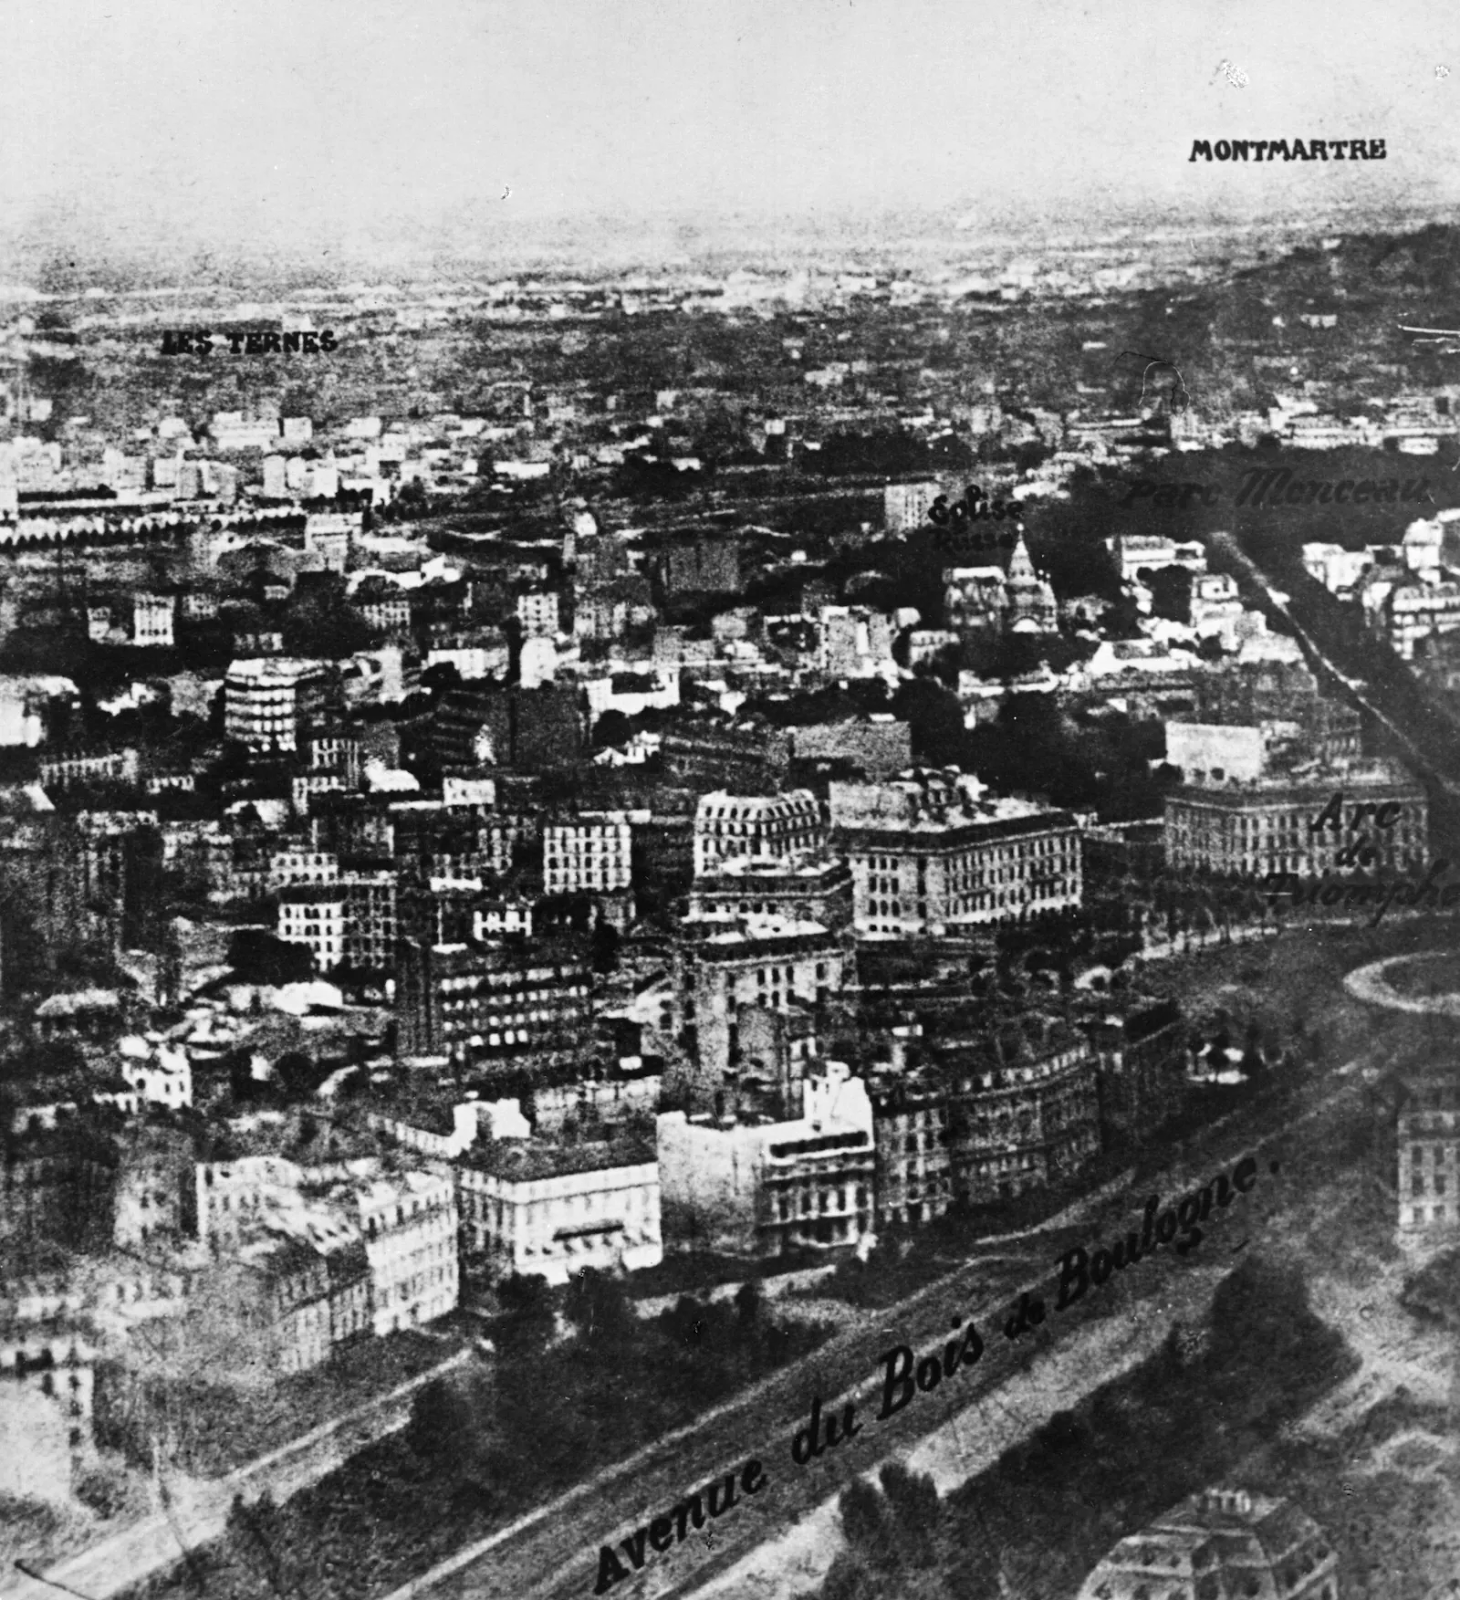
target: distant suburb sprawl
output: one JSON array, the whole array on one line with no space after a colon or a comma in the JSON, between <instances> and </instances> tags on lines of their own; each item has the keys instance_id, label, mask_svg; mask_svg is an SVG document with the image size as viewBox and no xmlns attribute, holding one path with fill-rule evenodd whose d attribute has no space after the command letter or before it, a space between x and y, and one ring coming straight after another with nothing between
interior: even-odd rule
<instances>
[{"instance_id":1,"label":"distant suburb sprawl","mask_svg":"<svg viewBox=\"0 0 1460 1600\"><path fill-rule=\"evenodd\" d=\"M1385 139L1307 140L1296 139L1290 146L1287 140L1217 140L1214 146L1210 141L1194 140L1189 160L1195 162L1200 157L1208 161L1249 160L1303 160L1386 159Z\"/></svg>"}]
</instances>

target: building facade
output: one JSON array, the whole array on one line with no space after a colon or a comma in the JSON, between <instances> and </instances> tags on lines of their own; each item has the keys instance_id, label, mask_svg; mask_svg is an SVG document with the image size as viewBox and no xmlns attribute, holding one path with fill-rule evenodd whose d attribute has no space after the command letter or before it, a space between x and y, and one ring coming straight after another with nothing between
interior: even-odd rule
<instances>
[{"instance_id":1,"label":"building facade","mask_svg":"<svg viewBox=\"0 0 1460 1600\"><path fill-rule=\"evenodd\" d=\"M653 1149L623 1141L558 1146L526 1140L501 1140L465 1152L458 1169L462 1233L467 1261L487 1265L497 1275L539 1275L552 1284L565 1284L573 1274L591 1268L601 1271L636 1270L658 1264L662 1257L659 1168Z\"/></svg>"},{"instance_id":2,"label":"building facade","mask_svg":"<svg viewBox=\"0 0 1460 1600\"><path fill-rule=\"evenodd\" d=\"M707 1105L740 1067L741 1047L738 1013L752 1006L785 1013L801 1008L823 1010L842 989L848 959L844 941L820 923L753 917L684 919L673 953L675 1023L690 1063L692 1093Z\"/></svg>"},{"instance_id":3,"label":"building facade","mask_svg":"<svg viewBox=\"0 0 1460 1600\"><path fill-rule=\"evenodd\" d=\"M686 720L663 734L662 754L668 778L702 792L711 788L742 794L769 793L778 788L790 769L792 740L788 732L750 721L728 724L705 719Z\"/></svg>"},{"instance_id":4,"label":"building facade","mask_svg":"<svg viewBox=\"0 0 1460 1600\"><path fill-rule=\"evenodd\" d=\"M326 663L279 657L260 657L233 661L224 682L225 737L246 744L251 750L296 750L302 733L327 713L331 702L332 676Z\"/></svg>"},{"instance_id":5,"label":"building facade","mask_svg":"<svg viewBox=\"0 0 1460 1600\"><path fill-rule=\"evenodd\" d=\"M850 930L853 920L853 879L849 866L831 856L731 857L696 878L688 900L692 919L757 915L819 923L833 933Z\"/></svg>"},{"instance_id":6,"label":"building facade","mask_svg":"<svg viewBox=\"0 0 1460 1600\"><path fill-rule=\"evenodd\" d=\"M1197 575L1206 572L1206 555L1204 546L1198 541L1179 542L1160 536L1122 535L1114 538L1110 543L1123 583L1132 583L1143 569L1156 570L1171 566L1183 566Z\"/></svg>"},{"instance_id":7,"label":"building facade","mask_svg":"<svg viewBox=\"0 0 1460 1600\"><path fill-rule=\"evenodd\" d=\"M924 774L916 779L881 785L830 784L833 839L852 869L855 930L863 938L945 937L1032 913L1078 908L1083 898L1081 839L1071 814L1013 800L982 801L968 779L954 784L940 774Z\"/></svg>"},{"instance_id":8,"label":"building facade","mask_svg":"<svg viewBox=\"0 0 1460 1600\"><path fill-rule=\"evenodd\" d=\"M1401 1242L1423 1243L1460 1234L1460 1087L1450 1075L1426 1075L1405 1085L1397 1118L1398 1164L1398 1231Z\"/></svg>"},{"instance_id":9,"label":"building facade","mask_svg":"<svg viewBox=\"0 0 1460 1600\"><path fill-rule=\"evenodd\" d=\"M590 813L585 812L572 819L560 819L545 823L542 830L544 891L548 894L602 894L626 890L631 886L632 830L627 812Z\"/></svg>"},{"instance_id":10,"label":"building facade","mask_svg":"<svg viewBox=\"0 0 1460 1600\"><path fill-rule=\"evenodd\" d=\"M575 952L507 940L491 944L430 945L421 940L403 940L400 947L396 993L398 1053L402 1057L444 1057L490 1069L573 1058L587 1035L591 1016L591 976L587 960Z\"/></svg>"},{"instance_id":11,"label":"building facade","mask_svg":"<svg viewBox=\"0 0 1460 1600\"><path fill-rule=\"evenodd\" d=\"M948 1033L931 1043L931 1069L948 1093L950 1173L954 1198L965 1205L989 1204L1069 1178L1101 1150L1096 1056L1087 1038L1061 1020L1033 1014L991 1029L983 1025L970 1034Z\"/></svg>"},{"instance_id":12,"label":"building facade","mask_svg":"<svg viewBox=\"0 0 1460 1600\"><path fill-rule=\"evenodd\" d=\"M383 869L348 873L340 882L344 892L344 966L352 972L382 976L393 971L399 934L397 880L394 871Z\"/></svg>"},{"instance_id":13,"label":"building facade","mask_svg":"<svg viewBox=\"0 0 1460 1600\"><path fill-rule=\"evenodd\" d=\"M826 832L819 805L808 790L794 790L782 795L733 795L720 790L699 797L694 822L694 869L697 877L714 869L723 861L741 857L764 857L781 858L815 852L824 847Z\"/></svg>"},{"instance_id":14,"label":"building facade","mask_svg":"<svg viewBox=\"0 0 1460 1600\"><path fill-rule=\"evenodd\" d=\"M1412 660L1420 649L1460 628L1460 583L1450 582L1437 583L1403 582L1390 589L1370 612L1371 625L1385 636L1396 653L1404 660Z\"/></svg>"},{"instance_id":15,"label":"building facade","mask_svg":"<svg viewBox=\"0 0 1460 1600\"><path fill-rule=\"evenodd\" d=\"M1114 1009L1086 1026L1098 1061L1098 1084L1102 1141L1108 1146L1115 1143L1142 1144L1179 1110L1185 1091L1187 1064L1186 1029L1180 1008L1173 999L1134 1004L1119 1015Z\"/></svg>"},{"instance_id":16,"label":"building facade","mask_svg":"<svg viewBox=\"0 0 1460 1600\"><path fill-rule=\"evenodd\" d=\"M346 891L342 882L293 885L282 890L278 899L276 922L278 937L287 942L304 945L312 952L318 972L331 972L344 964L346 943Z\"/></svg>"},{"instance_id":17,"label":"building facade","mask_svg":"<svg viewBox=\"0 0 1460 1600\"><path fill-rule=\"evenodd\" d=\"M667 1237L679 1248L719 1250L738 1255L775 1256L802 1246L825 1247L854 1244L872 1229L875 1162L871 1105L863 1084L838 1063L828 1063L824 1077L806 1080L803 1116L794 1120L741 1122L672 1112L658 1118L658 1145Z\"/></svg>"},{"instance_id":18,"label":"building facade","mask_svg":"<svg viewBox=\"0 0 1460 1600\"><path fill-rule=\"evenodd\" d=\"M949 1135L950 1098L940 1085L899 1079L874 1091L873 1102L876 1155L875 1222L878 1230L897 1225L916 1226L944 1215L954 1199L954 1178Z\"/></svg>"},{"instance_id":19,"label":"building facade","mask_svg":"<svg viewBox=\"0 0 1460 1600\"><path fill-rule=\"evenodd\" d=\"M132 599L132 643L138 648L172 648L174 644L174 626L175 604L172 595L139 592Z\"/></svg>"},{"instance_id":20,"label":"building facade","mask_svg":"<svg viewBox=\"0 0 1460 1600\"><path fill-rule=\"evenodd\" d=\"M1397 764L1376 761L1289 773L1270 773L1248 781L1215 779L1178 786L1166 799L1163 835L1168 866L1250 877L1280 871L1307 876L1356 869L1423 870L1428 852L1428 802L1424 791Z\"/></svg>"},{"instance_id":21,"label":"building facade","mask_svg":"<svg viewBox=\"0 0 1460 1600\"><path fill-rule=\"evenodd\" d=\"M557 592L550 590L534 590L519 595L516 602L516 615L522 626L524 638L538 637L553 639L559 634L559 598Z\"/></svg>"},{"instance_id":22,"label":"building facade","mask_svg":"<svg viewBox=\"0 0 1460 1600\"><path fill-rule=\"evenodd\" d=\"M459 1249L458 1212L454 1177L445 1173L412 1171L377 1178L356 1187L355 1210L370 1272L372 1314L376 1336L431 1320L452 1311L459 1301Z\"/></svg>"},{"instance_id":23,"label":"building facade","mask_svg":"<svg viewBox=\"0 0 1460 1600\"><path fill-rule=\"evenodd\" d=\"M887 484L884 489L884 528L890 533L915 531L927 524L930 510L941 491L936 481L920 481L908 483Z\"/></svg>"}]
</instances>

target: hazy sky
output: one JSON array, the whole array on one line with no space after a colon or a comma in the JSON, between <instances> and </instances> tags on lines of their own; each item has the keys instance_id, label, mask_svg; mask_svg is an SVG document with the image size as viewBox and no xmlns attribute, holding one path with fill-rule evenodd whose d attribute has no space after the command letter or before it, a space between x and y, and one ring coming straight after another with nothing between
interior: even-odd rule
<instances>
[{"instance_id":1,"label":"hazy sky","mask_svg":"<svg viewBox=\"0 0 1460 1600\"><path fill-rule=\"evenodd\" d=\"M109 235L225 246L256 240L310 249L379 232L408 234L467 213L483 233L525 218L733 212L811 215L953 207L980 219L1017 207L1076 227L1100 220L1112 203L1192 216L1304 209L1328 200L1460 199L1460 7L1447 0L1283 0L1211 4L1196 0L1008 0L305 0L0 0L5 79L0 98L0 246L45 229L81 244ZM1189 164L1193 137L1385 137L1384 163Z\"/></svg>"}]
</instances>

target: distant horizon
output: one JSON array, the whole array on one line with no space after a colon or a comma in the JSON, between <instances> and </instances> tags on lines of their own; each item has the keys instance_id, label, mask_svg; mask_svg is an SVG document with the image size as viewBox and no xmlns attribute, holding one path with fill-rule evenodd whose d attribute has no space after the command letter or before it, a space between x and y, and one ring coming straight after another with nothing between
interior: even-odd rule
<instances>
[{"instance_id":1,"label":"distant horizon","mask_svg":"<svg viewBox=\"0 0 1460 1600\"><path fill-rule=\"evenodd\" d=\"M1290 248L1304 235L1405 234L1448 221L1454 208L1433 202L1404 205L1328 207L1306 215L1210 216L1198 222L1170 215L1108 216L1100 227L1052 229L1040 218L1019 219L1006 212L985 228L970 224L958 205L917 213L814 215L663 213L632 218L582 215L515 219L475 238L470 218L457 218L433 237L421 229L389 241L339 240L313 246L235 247L204 241L139 241L133 231L119 238L97 227L83 232L79 244L35 230L28 238L0 243L0 297L19 288L65 297L100 286L118 292L247 284L278 277L331 287L352 280L378 283L394 275L425 281L445 275L508 276L518 272L804 270L814 259L912 270L1005 254L1133 253L1141 248L1257 242L1269 231L1275 248Z\"/></svg>"},{"instance_id":2,"label":"distant horizon","mask_svg":"<svg viewBox=\"0 0 1460 1600\"><path fill-rule=\"evenodd\" d=\"M1381 219L1460 203L1460 44L1434 0L1300 0L1153 11L1138 0L1050 0L1012 17L985 0L723 0L708 8L682 0L562 0L548 8L516 0L256 0L240 9L212 0L56 0L8 15L6 93L0 100L0 273L87 261L275 260L335 274L348 262L494 257L550 237L580 257L638 235L660 255L752 232L765 250L816 233L877 250L930 231L1031 241L1141 227L1238 230L1339 213ZM1384 140L1382 161L1192 162L1193 141L1260 137Z\"/></svg>"}]
</instances>

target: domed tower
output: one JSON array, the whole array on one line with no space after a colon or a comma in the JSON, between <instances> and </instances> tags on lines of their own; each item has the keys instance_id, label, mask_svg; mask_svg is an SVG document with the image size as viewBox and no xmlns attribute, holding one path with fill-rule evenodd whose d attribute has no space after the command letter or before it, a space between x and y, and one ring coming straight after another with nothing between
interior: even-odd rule
<instances>
[{"instance_id":1,"label":"domed tower","mask_svg":"<svg viewBox=\"0 0 1460 1600\"><path fill-rule=\"evenodd\" d=\"M1051 585L1035 571L1021 531L1012 554L1005 585L1004 623L1007 632L1048 633L1057 631L1058 622L1057 606Z\"/></svg>"}]
</instances>

